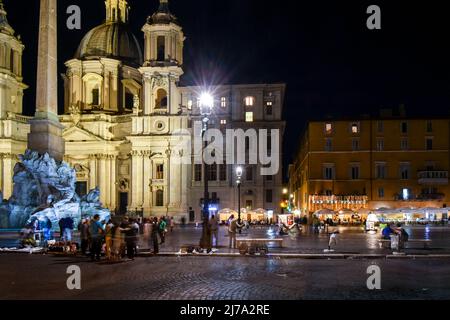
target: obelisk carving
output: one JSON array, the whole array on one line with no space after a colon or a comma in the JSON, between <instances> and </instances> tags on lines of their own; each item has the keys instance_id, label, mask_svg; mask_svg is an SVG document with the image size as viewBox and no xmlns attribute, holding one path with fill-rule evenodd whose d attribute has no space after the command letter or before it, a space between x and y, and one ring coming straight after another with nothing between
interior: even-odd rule
<instances>
[{"instance_id":1,"label":"obelisk carving","mask_svg":"<svg viewBox=\"0 0 450 320\"><path fill-rule=\"evenodd\" d=\"M61 131L65 128L60 123L58 117L57 66L57 0L40 0L39 46L38 51L38 59L36 101L36 111L34 119L30 121L31 129L28 138L28 148L41 154L47 153L60 162L64 158L65 146Z\"/></svg>"}]
</instances>

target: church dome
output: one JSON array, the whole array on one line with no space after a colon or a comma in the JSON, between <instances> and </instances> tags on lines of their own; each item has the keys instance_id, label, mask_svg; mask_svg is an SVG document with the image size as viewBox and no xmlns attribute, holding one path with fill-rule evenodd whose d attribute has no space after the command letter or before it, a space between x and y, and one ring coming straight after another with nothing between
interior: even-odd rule
<instances>
[{"instance_id":1,"label":"church dome","mask_svg":"<svg viewBox=\"0 0 450 320\"><path fill-rule=\"evenodd\" d=\"M85 60L96 59L102 57L115 59L130 63L138 66L142 65L143 57L141 48L137 39L126 24L118 22L108 22L95 28L88 32L81 42L75 56L76 59Z\"/></svg>"}]
</instances>

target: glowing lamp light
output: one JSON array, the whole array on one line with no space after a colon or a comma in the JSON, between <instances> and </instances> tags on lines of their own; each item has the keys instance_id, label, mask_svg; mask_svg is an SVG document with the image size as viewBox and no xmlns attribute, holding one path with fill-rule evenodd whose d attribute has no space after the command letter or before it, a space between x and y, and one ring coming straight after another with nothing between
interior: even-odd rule
<instances>
[{"instance_id":1,"label":"glowing lamp light","mask_svg":"<svg viewBox=\"0 0 450 320\"><path fill-rule=\"evenodd\" d=\"M243 172L243 168L240 166L239 165L236 169L236 175L238 178L242 177Z\"/></svg>"},{"instance_id":2,"label":"glowing lamp light","mask_svg":"<svg viewBox=\"0 0 450 320\"><path fill-rule=\"evenodd\" d=\"M214 98L210 93L206 92L205 92L201 94L199 98L199 102L202 114L211 114L212 109L214 105Z\"/></svg>"},{"instance_id":3,"label":"glowing lamp light","mask_svg":"<svg viewBox=\"0 0 450 320\"><path fill-rule=\"evenodd\" d=\"M282 192L284 193L282 194L287 194L288 193L288 189L286 188L284 188Z\"/></svg>"}]
</instances>

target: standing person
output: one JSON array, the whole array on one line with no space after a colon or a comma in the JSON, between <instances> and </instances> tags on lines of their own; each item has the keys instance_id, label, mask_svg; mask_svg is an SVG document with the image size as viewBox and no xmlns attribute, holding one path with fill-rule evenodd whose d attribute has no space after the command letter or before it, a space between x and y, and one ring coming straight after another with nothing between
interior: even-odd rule
<instances>
[{"instance_id":1,"label":"standing person","mask_svg":"<svg viewBox=\"0 0 450 320\"><path fill-rule=\"evenodd\" d=\"M46 218L43 225L43 229L44 241L46 242L50 240L51 238L51 234L52 224L49 218Z\"/></svg>"},{"instance_id":2,"label":"standing person","mask_svg":"<svg viewBox=\"0 0 450 320\"><path fill-rule=\"evenodd\" d=\"M161 243L159 244L163 244L165 243L165 239L167 224L164 217L161 217L159 224L159 234L161 239Z\"/></svg>"},{"instance_id":3,"label":"standing person","mask_svg":"<svg viewBox=\"0 0 450 320\"><path fill-rule=\"evenodd\" d=\"M159 252L159 248L158 237L159 229L158 218L156 217L154 217L151 232L151 237L153 244L153 254L158 254Z\"/></svg>"},{"instance_id":4,"label":"standing person","mask_svg":"<svg viewBox=\"0 0 450 320\"><path fill-rule=\"evenodd\" d=\"M128 216L125 216L120 225L120 229L123 234L122 237L123 237L123 241L120 254L122 259L123 258L125 257L126 250L127 232L129 231L130 227L130 220Z\"/></svg>"},{"instance_id":5,"label":"standing person","mask_svg":"<svg viewBox=\"0 0 450 320\"><path fill-rule=\"evenodd\" d=\"M114 261L119 261L121 258L124 246L124 234L120 226L116 226L113 230L113 240L111 252L111 259Z\"/></svg>"},{"instance_id":6,"label":"standing person","mask_svg":"<svg viewBox=\"0 0 450 320\"><path fill-rule=\"evenodd\" d=\"M65 218L61 218L58 222L58 223L60 230L60 241L63 241L64 233L64 222Z\"/></svg>"},{"instance_id":7,"label":"standing person","mask_svg":"<svg viewBox=\"0 0 450 320\"><path fill-rule=\"evenodd\" d=\"M152 222L148 219L146 219L143 228L143 241L144 245L147 245L149 249L151 248L152 238L152 226L153 228Z\"/></svg>"},{"instance_id":8,"label":"standing person","mask_svg":"<svg viewBox=\"0 0 450 320\"><path fill-rule=\"evenodd\" d=\"M74 227L74 221L72 218L68 217L64 219L63 226L63 237L66 242L71 242L72 240L72 235Z\"/></svg>"},{"instance_id":9,"label":"standing person","mask_svg":"<svg viewBox=\"0 0 450 320\"><path fill-rule=\"evenodd\" d=\"M100 222L99 221L100 217L97 213L91 222L89 229L89 231L91 239L91 248L90 252L92 262L95 258L98 262L100 259L102 243L102 240L104 232L103 228Z\"/></svg>"},{"instance_id":10,"label":"standing person","mask_svg":"<svg viewBox=\"0 0 450 320\"><path fill-rule=\"evenodd\" d=\"M114 225L111 220L109 220L105 228L105 254L107 259L110 260L111 260L112 256L112 251L114 231Z\"/></svg>"},{"instance_id":11,"label":"standing person","mask_svg":"<svg viewBox=\"0 0 450 320\"><path fill-rule=\"evenodd\" d=\"M81 250L82 254L85 255L87 251L89 239L89 228L88 221L85 219L83 219L80 223L78 227L79 233L80 231Z\"/></svg>"},{"instance_id":12,"label":"standing person","mask_svg":"<svg viewBox=\"0 0 450 320\"><path fill-rule=\"evenodd\" d=\"M170 220L170 232L172 233L174 229L175 225L174 217L171 217Z\"/></svg>"},{"instance_id":13,"label":"standing person","mask_svg":"<svg viewBox=\"0 0 450 320\"><path fill-rule=\"evenodd\" d=\"M229 224L228 228L229 242L229 248L237 249L236 248L236 234L238 230L239 226L237 219L235 219L234 215L231 215Z\"/></svg>"},{"instance_id":14,"label":"standing person","mask_svg":"<svg viewBox=\"0 0 450 320\"><path fill-rule=\"evenodd\" d=\"M209 222L210 226L211 234L211 241L213 245L214 243L214 238L215 240L215 247L216 249L219 245L218 230L219 232L219 222L217 218L213 215L212 216Z\"/></svg>"}]
</instances>

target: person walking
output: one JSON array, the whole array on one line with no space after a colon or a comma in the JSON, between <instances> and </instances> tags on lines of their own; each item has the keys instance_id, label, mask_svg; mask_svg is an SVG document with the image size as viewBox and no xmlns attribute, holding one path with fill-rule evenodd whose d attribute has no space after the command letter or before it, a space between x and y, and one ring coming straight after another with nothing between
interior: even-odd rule
<instances>
[{"instance_id":1,"label":"person walking","mask_svg":"<svg viewBox=\"0 0 450 320\"><path fill-rule=\"evenodd\" d=\"M151 237L153 245L153 254L158 254L159 252L159 246L158 239L159 227L158 218L156 217L154 217L151 232Z\"/></svg>"},{"instance_id":2,"label":"person walking","mask_svg":"<svg viewBox=\"0 0 450 320\"><path fill-rule=\"evenodd\" d=\"M160 218L159 227L159 233L161 240L161 245L165 243L165 237L167 230L167 222L166 222L164 217L162 217Z\"/></svg>"},{"instance_id":3,"label":"person walking","mask_svg":"<svg viewBox=\"0 0 450 320\"><path fill-rule=\"evenodd\" d=\"M112 258L112 251L114 231L114 225L111 220L109 220L105 228L105 255L108 260L111 260Z\"/></svg>"},{"instance_id":4,"label":"person walking","mask_svg":"<svg viewBox=\"0 0 450 320\"><path fill-rule=\"evenodd\" d=\"M85 255L86 255L87 250L89 241L89 228L88 221L85 219L83 219L78 226L78 229L80 233L81 249L82 254Z\"/></svg>"},{"instance_id":5,"label":"person walking","mask_svg":"<svg viewBox=\"0 0 450 320\"><path fill-rule=\"evenodd\" d=\"M219 244L218 232L219 230L219 222L217 218L213 215L212 216L209 222L210 226L211 234L211 244L213 245L215 239L215 248L218 248Z\"/></svg>"},{"instance_id":6,"label":"person walking","mask_svg":"<svg viewBox=\"0 0 450 320\"><path fill-rule=\"evenodd\" d=\"M172 233L174 229L175 225L174 217L170 217L170 232Z\"/></svg>"},{"instance_id":7,"label":"person walking","mask_svg":"<svg viewBox=\"0 0 450 320\"><path fill-rule=\"evenodd\" d=\"M90 252L91 256L91 260L94 261L94 259L98 261L100 260L101 251L103 236L104 232L103 227L99 220L100 220L100 215L96 214L91 222L89 230L90 235L91 239L91 248Z\"/></svg>"},{"instance_id":8,"label":"person walking","mask_svg":"<svg viewBox=\"0 0 450 320\"><path fill-rule=\"evenodd\" d=\"M228 228L229 242L229 248L237 249L236 248L236 236L238 229L240 226L237 220L234 216L235 215L231 215L229 224Z\"/></svg>"}]
</instances>

